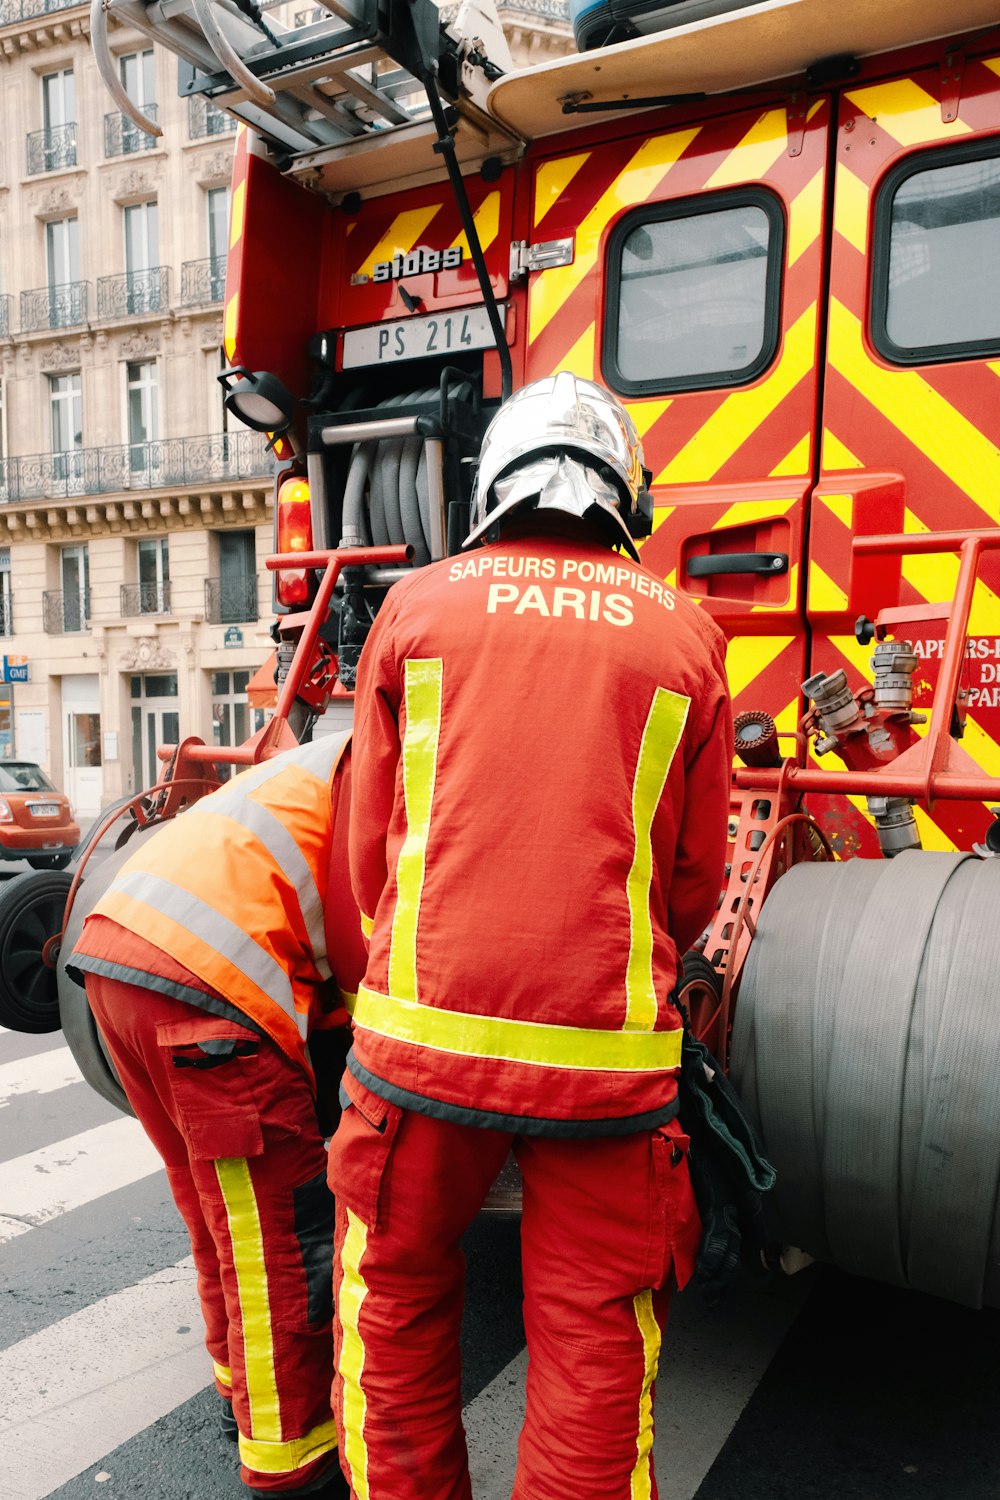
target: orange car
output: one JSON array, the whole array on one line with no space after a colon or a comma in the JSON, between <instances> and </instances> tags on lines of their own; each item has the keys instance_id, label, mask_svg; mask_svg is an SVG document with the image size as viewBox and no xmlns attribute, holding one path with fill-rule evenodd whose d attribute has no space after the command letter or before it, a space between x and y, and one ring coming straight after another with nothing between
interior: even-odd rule
<instances>
[{"instance_id":1,"label":"orange car","mask_svg":"<svg viewBox=\"0 0 1000 1500\"><path fill-rule=\"evenodd\" d=\"M80 830L67 797L58 792L38 764L26 761L0 761L0 859L25 860L35 869L62 869L68 864L80 839Z\"/></svg>"}]
</instances>

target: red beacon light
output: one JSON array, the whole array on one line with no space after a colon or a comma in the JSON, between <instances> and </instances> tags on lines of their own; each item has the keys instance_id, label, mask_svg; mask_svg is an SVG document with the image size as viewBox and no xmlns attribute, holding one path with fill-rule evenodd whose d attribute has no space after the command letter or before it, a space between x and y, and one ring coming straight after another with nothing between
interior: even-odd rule
<instances>
[{"instance_id":1,"label":"red beacon light","mask_svg":"<svg viewBox=\"0 0 1000 1500\"><path fill-rule=\"evenodd\" d=\"M307 480L299 476L289 476L280 483L276 503L276 543L278 554L308 553L312 551L312 521L309 484ZM310 575L307 569L282 568L276 575L276 591L278 602L286 608L308 604L311 590Z\"/></svg>"}]
</instances>

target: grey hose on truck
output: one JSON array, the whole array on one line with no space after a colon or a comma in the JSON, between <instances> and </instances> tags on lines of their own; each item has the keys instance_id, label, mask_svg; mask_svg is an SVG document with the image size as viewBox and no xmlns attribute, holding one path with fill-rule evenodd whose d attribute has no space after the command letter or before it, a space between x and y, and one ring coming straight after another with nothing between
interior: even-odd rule
<instances>
[{"instance_id":1,"label":"grey hose on truck","mask_svg":"<svg viewBox=\"0 0 1000 1500\"><path fill-rule=\"evenodd\" d=\"M1000 1306L1000 920L1000 860L913 850L890 860L797 865L778 881L762 909L742 979L733 1032L733 1075L758 1123L779 1177L773 1204L782 1239L846 1269L973 1306Z\"/></svg>"}]
</instances>

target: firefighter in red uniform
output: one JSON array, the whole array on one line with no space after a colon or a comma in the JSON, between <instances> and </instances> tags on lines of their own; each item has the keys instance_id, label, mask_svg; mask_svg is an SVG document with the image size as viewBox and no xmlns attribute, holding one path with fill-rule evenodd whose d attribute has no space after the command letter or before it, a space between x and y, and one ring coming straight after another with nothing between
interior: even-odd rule
<instances>
[{"instance_id":1,"label":"firefighter in red uniform","mask_svg":"<svg viewBox=\"0 0 1000 1500\"><path fill-rule=\"evenodd\" d=\"M298 748L243 773L161 829L124 864L87 919L71 962L84 972L88 998L134 1112L164 1159L172 1193L190 1233L210 1354L227 1427L238 1431L242 1478L255 1496L346 1496L330 1406L333 1216L311 1056L345 1023L344 994L352 996L364 966L364 950L347 875L347 827L350 792L349 750L341 736Z\"/></svg>"},{"instance_id":2,"label":"firefighter in red uniform","mask_svg":"<svg viewBox=\"0 0 1000 1500\"><path fill-rule=\"evenodd\" d=\"M502 406L483 442L471 543L498 525L500 540L423 569L393 587L367 639L358 674L350 848L352 880L370 945L343 1087L349 1101L329 1150L329 1183L336 1196L334 1397L343 1466L358 1500L469 1500L470 1486L462 1425L458 1344L463 1288L462 1238L512 1147L523 1177L522 1260L529 1369L514 1500L635 1500L652 1496L653 1393L670 1285L690 1276L700 1231L676 1100L682 1024L671 998L680 958L713 914L723 876L732 741L722 636L711 619L639 565L620 507L636 507L644 477L639 442L630 418L602 387L563 373L525 387Z\"/></svg>"}]
</instances>

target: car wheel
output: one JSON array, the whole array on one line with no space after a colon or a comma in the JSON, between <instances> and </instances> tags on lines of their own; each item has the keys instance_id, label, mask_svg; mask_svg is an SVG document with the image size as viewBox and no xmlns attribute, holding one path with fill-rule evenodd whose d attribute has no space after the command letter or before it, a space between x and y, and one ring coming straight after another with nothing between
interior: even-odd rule
<instances>
[{"instance_id":1,"label":"car wheel","mask_svg":"<svg viewBox=\"0 0 1000 1500\"><path fill-rule=\"evenodd\" d=\"M65 873L51 871L18 875L0 888L0 1024L21 1032L37 1034L58 1030L60 1026L56 972L43 963L43 950L48 940L61 932L66 899L73 878Z\"/></svg>"},{"instance_id":2,"label":"car wheel","mask_svg":"<svg viewBox=\"0 0 1000 1500\"><path fill-rule=\"evenodd\" d=\"M71 855L67 854L49 856L26 856L28 864L35 870L64 870L70 862Z\"/></svg>"}]
</instances>

